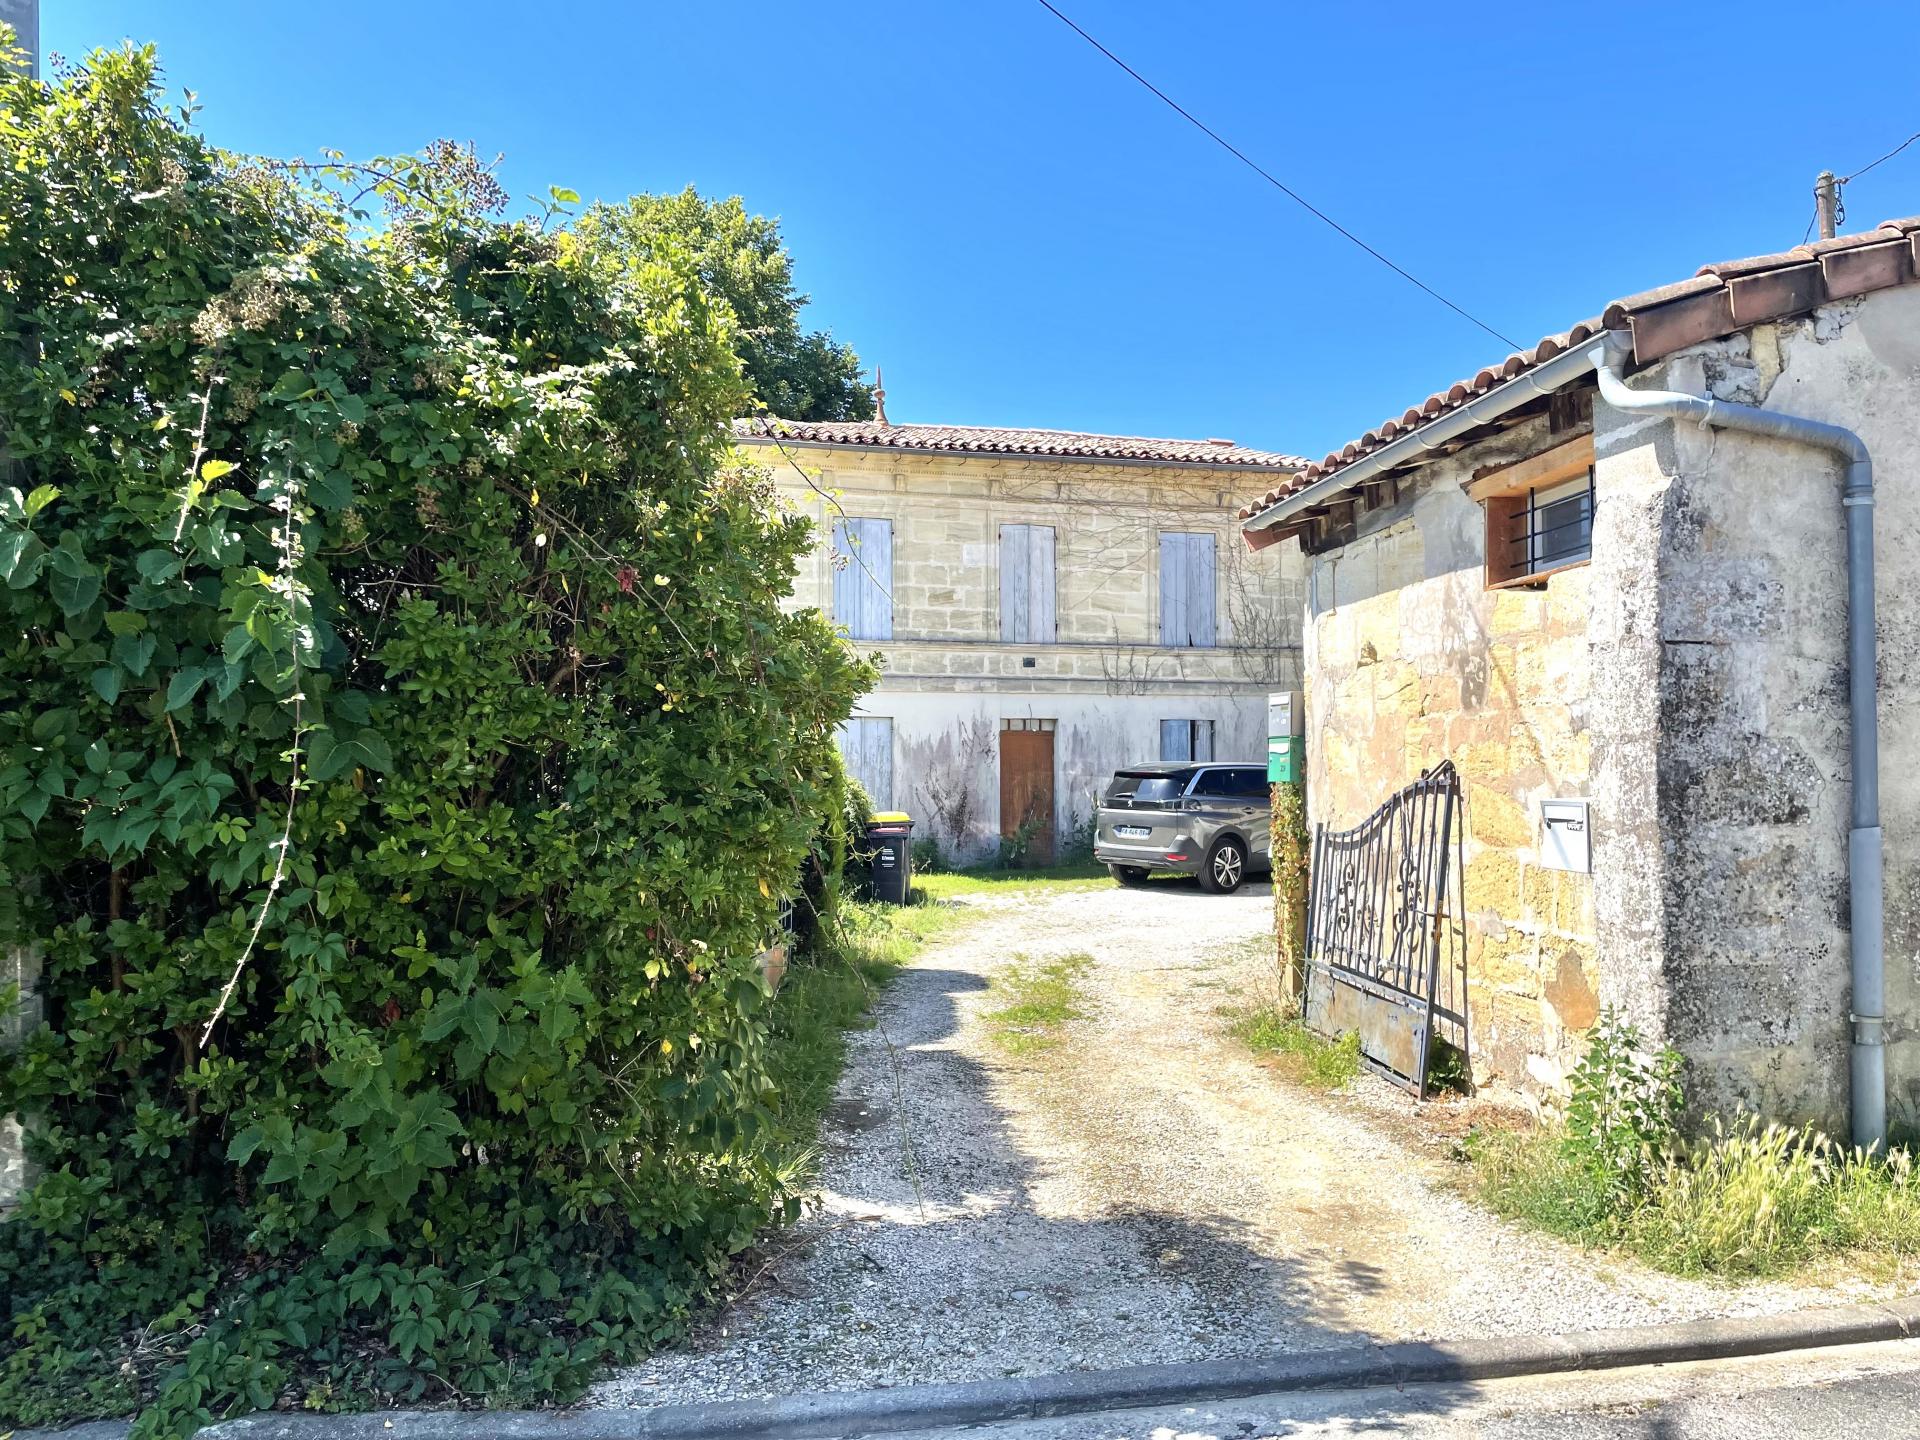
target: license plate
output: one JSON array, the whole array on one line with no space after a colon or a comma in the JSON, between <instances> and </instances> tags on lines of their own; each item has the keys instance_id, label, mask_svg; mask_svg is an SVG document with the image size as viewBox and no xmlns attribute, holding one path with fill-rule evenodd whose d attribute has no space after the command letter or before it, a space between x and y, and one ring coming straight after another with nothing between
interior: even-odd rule
<instances>
[{"instance_id":1,"label":"license plate","mask_svg":"<svg viewBox=\"0 0 1920 1440\"><path fill-rule=\"evenodd\" d=\"M1152 833L1149 827L1130 825L1117 825L1113 828L1116 836L1124 838L1148 838Z\"/></svg>"}]
</instances>

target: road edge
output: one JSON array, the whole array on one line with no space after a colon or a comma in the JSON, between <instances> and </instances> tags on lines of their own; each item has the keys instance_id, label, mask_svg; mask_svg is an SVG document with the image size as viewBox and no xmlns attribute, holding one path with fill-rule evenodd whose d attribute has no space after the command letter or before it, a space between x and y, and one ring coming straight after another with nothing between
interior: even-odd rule
<instances>
[{"instance_id":1,"label":"road edge","mask_svg":"<svg viewBox=\"0 0 1920 1440\"><path fill-rule=\"evenodd\" d=\"M344 1415L266 1413L229 1421L201 1431L202 1440L586 1440L815 1440L1245 1398L1271 1393L1463 1382L1720 1359L1904 1339L1920 1334L1920 1296L1901 1300L1762 1316L1540 1336L1381 1344L1071 1373L636 1409L577 1409L570 1411L389 1411ZM13 1440L120 1440L130 1428L123 1422L94 1422L59 1431L20 1430Z\"/></svg>"}]
</instances>

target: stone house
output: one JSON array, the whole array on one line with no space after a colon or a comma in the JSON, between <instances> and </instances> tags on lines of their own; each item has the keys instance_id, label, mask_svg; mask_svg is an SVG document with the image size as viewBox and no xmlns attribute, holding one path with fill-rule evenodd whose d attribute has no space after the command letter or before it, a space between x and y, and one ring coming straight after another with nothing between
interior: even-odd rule
<instances>
[{"instance_id":1,"label":"stone house","mask_svg":"<svg viewBox=\"0 0 1920 1440\"><path fill-rule=\"evenodd\" d=\"M1046 431L889 423L878 421L820 423L756 420L735 427L740 450L771 471L784 500L816 521L821 544L797 583L794 605L820 607L882 660L883 678L843 733L843 751L879 809L906 809L951 857L976 860L1016 833L1042 856L1066 845L1115 767L1146 760L1264 755L1266 692L1297 685L1304 562L1260 563L1237 541L1234 508L1250 483L1280 483L1304 462L1215 440L1178 441Z\"/></svg>"},{"instance_id":2,"label":"stone house","mask_svg":"<svg viewBox=\"0 0 1920 1440\"><path fill-rule=\"evenodd\" d=\"M1350 827L1423 769L1449 758L1462 778L1467 1046L1476 1079L1545 1096L1560 1090L1601 1007L1617 1006L1683 1053L1698 1107L1836 1124L1853 1103L1856 1137L1872 1133L1877 1092L1908 1125L1920 1116L1920 585L1920 418L1920 218L1786 252L1704 268L1692 279L1613 302L1603 314L1441 391L1268 491L1241 512L1249 545L1308 567L1304 649L1310 819ZM1587 822L1588 853L1574 856L1544 826ZM1808 436L1784 415L1846 428ZM1879 610L1876 725L1873 607ZM1650 390L1713 400L1649 399Z\"/></svg>"}]
</instances>

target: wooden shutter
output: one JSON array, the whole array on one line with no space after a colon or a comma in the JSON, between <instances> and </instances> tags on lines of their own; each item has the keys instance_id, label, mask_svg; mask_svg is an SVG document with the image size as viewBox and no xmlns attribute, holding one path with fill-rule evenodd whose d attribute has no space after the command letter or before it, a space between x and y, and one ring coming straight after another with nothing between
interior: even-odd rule
<instances>
[{"instance_id":1,"label":"wooden shutter","mask_svg":"<svg viewBox=\"0 0 1920 1440\"><path fill-rule=\"evenodd\" d=\"M843 723L839 731L840 749L849 774L861 782L876 810L893 810L893 721L886 717L855 717Z\"/></svg>"},{"instance_id":2,"label":"wooden shutter","mask_svg":"<svg viewBox=\"0 0 1920 1440\"><path fill-rule=\"evenodd\" d=\"M880 518L849 518L836 523L834 531L835 554L847 557L844 564L837 564L834 575L834 620L856 639L889 640L893 633L891 520Z\"/></svg>"},{"instance_id":3,"label":"wooden shutter","mask_svg":"<svg viewBox=\"0 0 1920 1440\"><path fill-rule=\"evenodd\" d=\"M1193 736L1192 743L1192 759L1198 762L1209 762L1216 758L1214 751L1214 722L1210 720L1197 720L1192 723Z\"/></svg>"},{"instance_id":4,"label":"wooden shutter","mask_svg":"<svg viewBox=\"0 0 1920 1440\"><path fill-rule=\"evenodd\" d=\"M1007 642L1052 643L1057 637L1055 599L1054 528L1048 525L1003 525L1000 532L1000 573L1001 639Z\"/></svg>"},{"instance_id":5,"label":"wooden shutter","mask_svg":"<svg viewBox=\"0 0 1920 1440\"><path fill-rule=\"evenodd\" d=\"M1215 601L1215 537L1209 533L1164 532L1161 536L1161 644L1172 647L1210 647L1216 644Z\"/></svg>"},{"instance_id":6,"label":"wooden shutter","mask_svg":"<svg viewBox=\"0 0 1920 1440\"><path fill-rule=\"evenodd\" d=\"M1192 730L1190 722L1183 720L1162 720L1160 724L1160 760L1165 761L1188 761L1195 758L1191 751Z\"/></svg>"}]
</instances>

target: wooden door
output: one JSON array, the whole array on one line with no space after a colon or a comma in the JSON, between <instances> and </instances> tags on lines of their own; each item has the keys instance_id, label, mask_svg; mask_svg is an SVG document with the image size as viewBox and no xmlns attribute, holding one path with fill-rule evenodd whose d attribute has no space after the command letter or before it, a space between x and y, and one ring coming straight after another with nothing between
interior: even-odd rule
<instances>
[{"instance_id":1,"label":"wooden door","mask_svg":"<svg viewBox=\"0 0 1920 1440\"><path fill-rule=\"evenodd\" d=\"M1028 821L1036 822L1031 835L1031 856L1036 863L1051 863L1055 853L1054 812L1054 734L1051 730L1035 729L1003 729L1000 733L1000 808L1002 836L1010 838Z\"/></svg>"}]
</instances>

